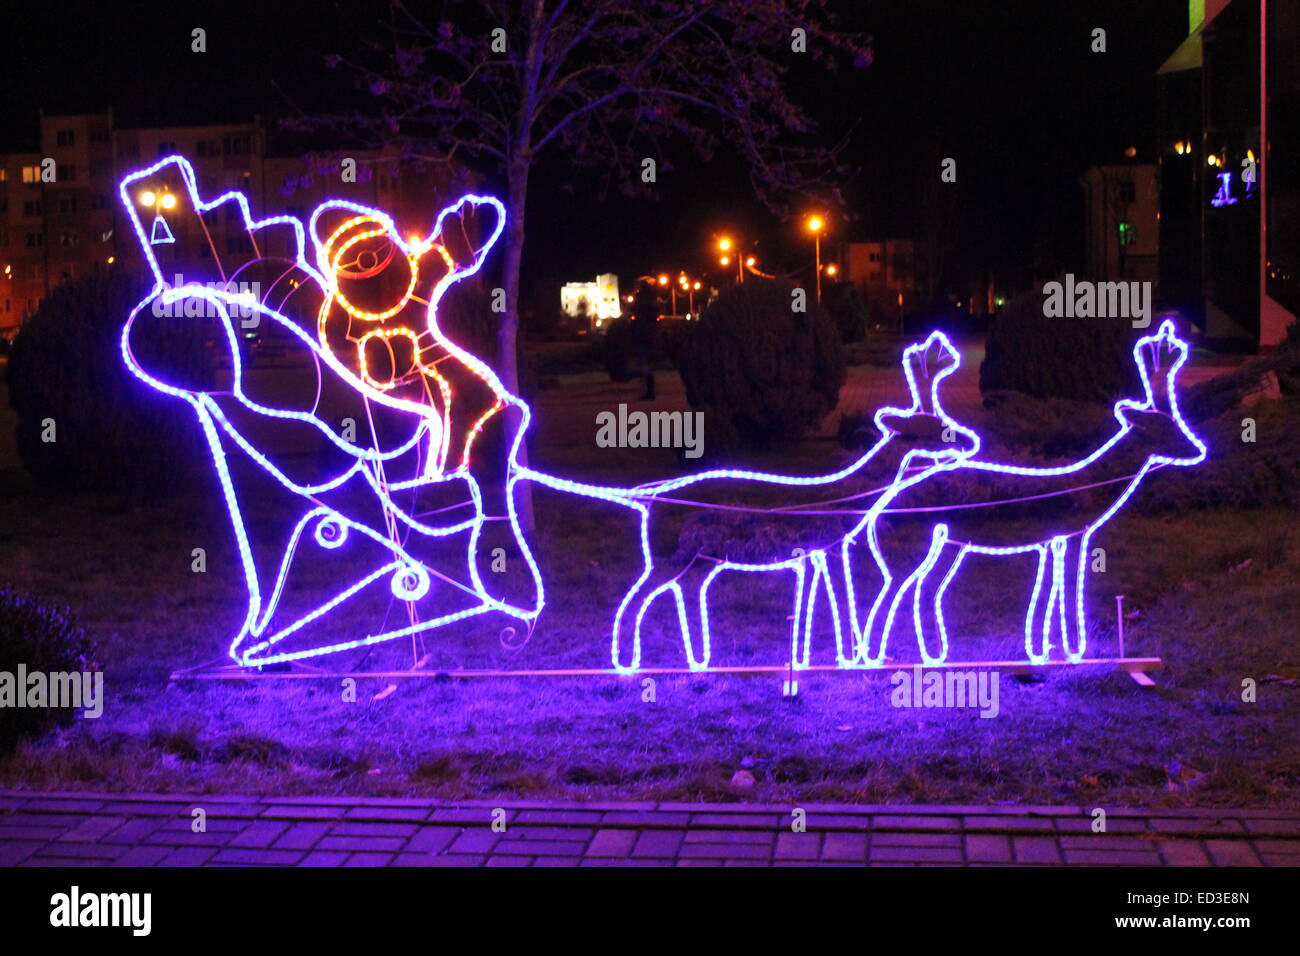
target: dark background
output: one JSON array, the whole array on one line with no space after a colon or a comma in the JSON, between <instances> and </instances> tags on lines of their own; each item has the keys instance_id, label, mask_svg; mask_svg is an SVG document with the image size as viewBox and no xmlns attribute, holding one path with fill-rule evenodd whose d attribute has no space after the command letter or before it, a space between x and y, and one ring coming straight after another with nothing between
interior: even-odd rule
<instances>
[{"instance_id":1,"label":"dark background","mask_svg":"<svg viewBox=\"0 0 1300 956\"><path fill-rule=\"evenodd\" d=\"M834 4L847 28L873 35L874 65L860 71L798 77L797 97L809 103L830 142L851 129L847 159L857 172L843 186L847 218L834 220L827 241L913 235L923 197L922 178L938 176L937 157L952 156L958 164L955 258L966 267L1028 266L1039 256L1075 266L1083 255L1082 200L1077 176L1091 163L1120 160L1127 145L1150 157L1154 142L1154 72L1186 34L1186 0L1098 0L1094 2L896 0ZM358 36L374 35L383 3L269 2L178 5L174 3L21 4L10 7L0 39L0 150L35 149L38 110L53 113L115 108L117 126L218 122L325 109L346 88L346 76L322 67L326 52L354 50ZM743 169L725 157L703 166L682 146L674 171L661 174L654 198L599 197L581 177L570 192L563 157L551 154L533 175L524 280L585 278L599 271L634 273L706 266L711 235L724 230L755 236L762 266L775 272L800 268L812 253L797 223L783 222L756 203ZM190 53L190 30L199 25L208 31L208 53ZM1107 53L1090 53L1091 29L1107 29Z\"/></svg>"}]
</instances>

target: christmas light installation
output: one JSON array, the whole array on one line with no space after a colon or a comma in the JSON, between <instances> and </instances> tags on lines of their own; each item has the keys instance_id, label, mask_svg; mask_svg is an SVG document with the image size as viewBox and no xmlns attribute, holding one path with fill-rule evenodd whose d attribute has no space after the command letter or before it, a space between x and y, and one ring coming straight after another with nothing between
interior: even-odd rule
<instances>
[{"instance_id":1,"label":"christmas light installation","mask_svg":"<svg viewBox=\"0 0 1300 956\"><path fill-rule=\"evenodd\" d=\"M891 630L909 592L912 597L912 622L922 659L929 666L946 661L949 645L941 601L968 554L1037 556L1037 569L1027 608L1024 639L1028 662L1046 663L1055 645L1071 663L1083 660L1087 642L1085 600L1091 538L1124 506L1150 472L1165 466L1193 466L1206 459L1206 446L1194 433L1179 411L1175 377L1188 358L1188 344L1176 336L1172 322L1165 320L1156 333L1139 338L1132 351L1144 389L1143 400L1121 399L1112 409L1120 428L1112 437L1080 461L1059 467L1033 468L970 459L938 460L930 468L897 482L873 504L860 528L845 539L842 555L846 579L851 581L850 560L861 532L884 579L860 632L869 665L882 664ZM994 521L998 507L1087 489L1109 497L1091 504L1086 517L1064 517L1051 513L1034 518L1038 529L1027 533L1024 520L1009 528ZM858 611L851 586L848 590L851 625L858 631ZM1041 595L1050 560L1050 583L1046 600ZM959 505L928 504L934 499L963 502ZM997 475L991 484L980 479Z\"/></svg>"},{"instance_id":2,"label":"christmas light installation","mask_svg":"<svg viewBox=\"0 0 1300 956\"><path fill-rule=\"evenodd\" d=\"M426 631L491 609L531 622L544 604L541 579L514 510L515 459L530 416L527 406L505 388L491 368L443 334L437 323L437 306L451 285L477 272L504 227L504 207L493 197L466 195L440 212L427 238L407 242L384 212L344 201L321 204L310 219L316 264L307 261L308 233L294 216L253 220L246 197L236 190L206 201L200 197L191 165L175 155L124 178L119 191L156 284L130 314L120 339L123 358L133 373L163 394L186 401L193 409L205 436L232 525L248 592L247 611L230 647L231 658L245 667L294 660L368 645ZM205 283L168 283L136 206L158 195L157 182L171 180L187 195L197 218L233 203L254 246L277 226L289 229L294 286L313 287L322 300L315 334L272 306ZM352 440L311 410L283 408L256 401L248 394L234 313L249 314L289 332L290 340L309 351L318 368L356 391L367 411L380 406L406 423L406 436L386 446L371 427L371 441ZM201 390L154 375L136 356L132 335L156 299L165 304L161 314L185 315L175 304L188 299L204 300L204 313L219 320L232 365L229 391ZM302 503L303 511L272 568L258 568L228 458L230 448L242 453ZM321 604L281 621L276 618L295 557L304 545L334 552L353 542L368 542L384 558ZM227 410L310 426L324 436L349 464L318 481L296 481L283 462L261 450ZM369 241L397 250L383 264L399 257L413 276L398 306L366 312L341 293L350 253ZM507 520L535 588L536 601L512 602L489 593L475 558L486 520ZM332 632L305 647L283 650L278 646L359 595L377 587L412 605L407 622L398 626L354 624L362 633L342 637ZM332 347L329 314L337 309L381 335L404 338L419 346L418 360L410 371L393 368L392 380L382 384L365 372L364 334L354 339L360 354ZM472 470L473 443L490 417L510 405L518 409L522 423L506 447L505 514L487 514L481 484ZM448 219L481 209L495 213L494 228L465 264L456 262L440 239ZM447 462L456 402L447 378L453 368L491 394L488 411L458 426L459 460ZM415 553L421 541L463 536L467 583L442 573ZM438 510L451 515L440 524L429 523L398 499L438 486L455 486L461 506ZM426 298L414 301L420 259L432 250L445 269ZM415 603L429 598L434 577L461 597L461 605L418 614ZM335 212L353 219L322 237L313 230ZM424 386L434 364L441 366L435 390ZM408 314L418 305L420 321Z\"/></svg>"},{"instance_id":3,"label":"christmas light installation","mask_svg":"<svg viewBox=\"0 0 1300 956\"><path fill-rule=\"evenodd\" d=\"M618 488L571 481L524 468L528 477L561 491L621 504L639 513L642 573L625 593L615 613L611 637L611 663L616 672L631 673L641 668L642 624L649 609L661 596L671 595L688 666L692 671L709 669L712 645L708 607L709 588L723 571L757 572L792 571L796 577L790 667L803 670L811 665L811 635L818 592L824 590L829 604L837 667L859 666L863 656L860 640L847 641L843 631L843 581L831 574L826 551L841 544L838 538L821 547L796 550L788 547L764 561L736 561L723 556L698 555L683 562L655 561L650 545L654 524L667 506L681 503L677 493L699 493L721 484L733 499L769 493L773 487L820 487L827 490L850 485L869 463L893 450L897 470L892 475L895 484L911 471L914 461L959 461L979 451L979 436L946 414L938 396L942 381L959 368L960 356L944 334L936 331L921 343L905 349L902 362L912 403L909 408L882 407L873 417L881 438L858 459L836 472L819 476L801 477L734 469L719 469L631 488ZM899 439L903 432L910 433L910 444ZM631 649L624 658L629 630ZM814 520L822 514L819 510L806 517Z\"/></svg>"},{"instance_id":4,"label":"christmas light installation","mask_svg":"<svg viewBox=\"0 0 1300 956\"><path fill-rule=\"evenodd\" d=\"M960 355L939 331L905 350L902 363L912 405L875 412L879 440L844 469L811 478L728 468L625 488L577 482L521 465L517 456L532 414L486 363L450 339L439 326L437 308L450 285L476 273L504 227L504 208L492 197L468 195L441 211L427 236L403 238L387 213L340 199L320 204L305 225L290 215L253 220L246 197L235 191L204 202L187 161L171 156L122 180L121 195L156 285L127 318L120 345L131 371L159 392L190 404L203 430L234 532L248 592L247 612L229 650L238 665L257 666L333 653L428 631L491 610L532 624L546 603L543 582L519 523L513 490L523 480L626 507L637 519L643 568L614 611L609 637L612 669L625 674L642 670L641 631L646 614L660 597L672 597L688 668L703 671L712 666L709 589L724 571L792 573L796 584L789 666L811 667L814 609L825 596L840 668L881 666L894 620L909 592L918 647L926 664L944 661L949 648L940 604L968 554L1031 555L1039 560L1024 627L1026 655L1034 664L1049 660L1055 634L1068 661L1082 660L1086 641L1084 599L1089 541L1154 468L1202 461L1206 451L1179 413L1173 384L1188 352L1168 321L1133 349L1147 397L1115 404L1119 431L1089 457L1060 468L1028 468L979 460L980 437L943 411L939 384L959 367ZM267 294L251 300L223 270L220 283L167 282L136 206L174 184L204 228L202 217L233 202L252 243L256 262L274 262L258 248L259 239L287 232L292 251L274 284L315 294L306 322L290 316ZM698 495L718 488L743 503L715 507L812 519L830 513L846 517L853 528L805 550L788 549L754 561L700 553L684 563L656 560L649 545L660 514L673 507L704 507ZM369 440L344 433L311 409L284 408L248 395L234 314L250 314L283 329L331 381L347 386L370 414L381 411L402 425L382 432L371 422ZM228 391L202 390L151 372L132 346L137 322L157 300L166 315L188 314L171 306L194 298L218 321L232 362ZM301 512L270 567L258 566L228 456L240 453L301 502ZM1040 532L1009 541L967 522L975 510L1099 487L1112 488L1114 499L1083 522L1044 521ZM288 463L262 450L240 422L249 415L309 427L326 438L342 464L310 480L294 477ZM354 546L377 554L326 601L288 613L283 607L296 559L305 549L332 556ZM486 523L495 519L508 526L532 581L534 600L507 600L487 587L476 560ZM476 444L486 425L510 408L518 414L505 446L505 480L486 497ZM491 234L462 261L452 252L445 226L479 208L496 214ZM376 592L408 603L408 620L394 625L334 614L359 596ZM814 487L849 507L837 511L749 505L778 489ZM864 621L858 607L854 569L865 546L885 579ZM441 571L427 543L462 538L465 581ZM974 500L963 484L991 475L1028 493ZM887 485L863 493L851 482L871 463L886 465ZM419 510L414 503L424 491L451 488L457 500L447 507ZM1101 465L1119 467L1130 451L1142 458L1134 472L1097 479ZM489 396L479 407L463 398L477 389ZM1071 591L1067 592L1067 564L1078 561ZM438 273L426 297L419 292Z\"/></svg>"}]
</instances>

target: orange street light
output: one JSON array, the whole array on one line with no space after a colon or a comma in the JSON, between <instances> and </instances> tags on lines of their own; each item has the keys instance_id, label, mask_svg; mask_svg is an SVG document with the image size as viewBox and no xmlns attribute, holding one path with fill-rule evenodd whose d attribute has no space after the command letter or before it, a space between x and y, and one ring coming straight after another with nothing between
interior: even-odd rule
<instances>
[{"instance_id":1,"label":"orange street light","mask_svg":"<svg viewBox=\"0 0 1300 956\"><path fill-rule=\"evenodd\" d=\"M836 265L832 263L827 265L826 272L828 276L833 278L838 274L838 269Z\"/></svg>"},{"instance_id":2,"label":"orange street light","mask_svg":"<svg viewBox=\"0 0 1300 956\"><path fill-rule=\"evenodd\" d=\"M658 281L660 285L666 286L669 280L667 274L662 274L658 277Z\"/></svg>"},{"instance_id":3,"label":"orange street light","mask_svg":"<svg viewBox=\"0 0 1300 956\"><path fill-rule=\"evenodd\" d=\"M813 233L815 242L815 262L816 300L820 303L821 294L820 235L825 225L823 218L819 215L814 214L807 219L807 227Z\"/></svg>"},{"instance_id":4,"label":"orange street light","mask_svg":"<svg viewBox=\"0 0 1300 956\"><path fill-rule=\"evenodd\" d=\"M726 252L730 250L732 246L732 241L729 237L725 237L720 238L717 245L720 252Z\"/></svg>"}]
</instances>

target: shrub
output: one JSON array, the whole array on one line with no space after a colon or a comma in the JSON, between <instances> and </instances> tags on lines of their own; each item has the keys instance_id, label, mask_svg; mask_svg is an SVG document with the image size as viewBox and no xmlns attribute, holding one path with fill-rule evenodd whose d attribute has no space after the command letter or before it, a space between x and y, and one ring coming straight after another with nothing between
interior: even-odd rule
<instances>
[{"instance_id":1,"label":"shrub","mask_svg":"<svg viewBox=\"0 0 1300 956\"><path fill-rule=\"evenodd\" d=\"M792 310L791 287L779 281L754 279L725 289L704 313L683 346L679 368L691 407L708 409L710 429L721 416L742 444L754 445L798 437L817 425L835 406L846 373L838 329L825 311L810 301L804 313Z\"/></svg>"},{"instance_id":2,"label":"shrub","mask_svg":"<svg viewBox=\"0 0 1300 956\"><path fill-rule=\"evenodd\" d=\"M632 348L632 332L630 320L625 317L611 321L607 326L601 342L601 360L612 382L623 382L631 380L634 376Z\"/></svg>"},{"instance_id":3,"label":"shrub","mask_svg":"<svg viewBox=\"0 0 1300 956\"><path fill-rule=\"evenodd\" d=\"M1043 295L1041 289L1018 296L998 315L988 335L985 358L980 370L980 391L1014 390L1038 398L1058 398L1094 402L1112 402L1120 398L1141 394L1141 384L1131 354L1133 342L1143 332L1132 328L1130 320L1118 318L1096 319L1050 318L1043 315Z\"/></svg>"},{"instance_id":4,"label":"shrub","mask_svg":"<svg viewBox=\"0 0 1300 956\"><path fill-rule=\"evenodd\" d=\"M188 406L160 395L133 376L123 362L119 344L121 331L132 308L140 302L149 286L144 279L121 270L102 270L59 284L17 335L8 369L9 400L18 417L17 446L30 474L45 487L112 490L138 498L154 498L176 488L183 463L192 462L202 438ZM158 321L143 342L151 366L172 369L187 382L211 385L215 380L214 357L197 328L170 321ZM55 441L45 441L47 422L53 426Z\"/></svg>"},{"instance_id":5,"label":"shrub","mask_svg":"<svg viewBox=\"0 0 1300 956\"><path fill-rule=\"evenodd\" d=\"M27 673L40 672L45 674L89 671L97 669L92 659L94 649L80 628L76 626L61 612L38 602L28 595L5 588L0 590L0 671L16 676L19 663L25 666ZM21 737L35 735L71 720L75 711L68 708L42 708L2 706L0 710L0 753L9 751ZM26 687L15 687L15 693L24 694Z\"/></svg>"}]
</instances>

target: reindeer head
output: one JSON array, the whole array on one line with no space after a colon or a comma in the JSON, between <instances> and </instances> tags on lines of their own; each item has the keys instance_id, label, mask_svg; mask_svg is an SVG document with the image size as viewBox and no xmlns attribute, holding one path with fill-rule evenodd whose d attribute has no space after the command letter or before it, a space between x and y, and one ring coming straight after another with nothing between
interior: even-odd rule
<instances>
[{"instance_id":1,"label":"reindeer head","mask_svg":"<svg viewBox=\"0 0 1300 956\"><path fill-rule=\"evenodd\" d=\"M905 443L913 453L939 460L955 460L968 457L979 451L980 443L977 435L951 418L943 409L938 394L940 382L960 366L960 356L943 333L935 331L923 342L909 346L903 353L903 365L912 402L909 409L889 407L879 409L874 418L876 426L888 440Z\"/></svg>"},{"instance_id":2,"label":"reindeer head","mask_svg":"<svg viewBox=\"0 0 1300 956\"><path fill-rule=\"evenodd\" d=\"M1173 322L1165 320L1156 334L1142 337L1134 346L1134 358L1140 372L1145 394L1144 401L1124 400L1115 405L1115 415L1125 429L1135 432L1150 450L1149 461L1155 465L1165 464L1185 466L1198 464L1206 458L1206 446L1191 430L1179 411L1174 378L1188 357L1188 344L1175 336Z\"/></svg>"}]
</instances>

